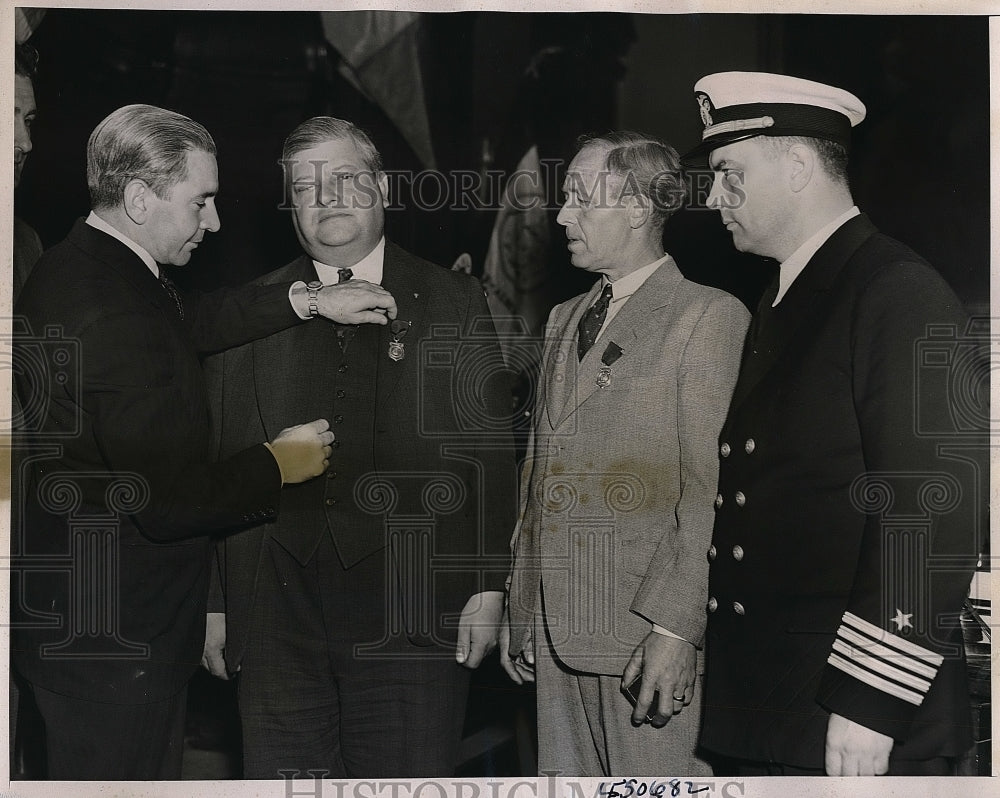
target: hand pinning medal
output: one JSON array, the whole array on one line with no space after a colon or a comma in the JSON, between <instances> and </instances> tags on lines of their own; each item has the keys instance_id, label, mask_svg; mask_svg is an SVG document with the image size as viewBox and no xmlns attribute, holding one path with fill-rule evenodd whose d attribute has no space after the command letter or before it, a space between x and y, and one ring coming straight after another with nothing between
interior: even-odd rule
<instances>
[{"instance_id":1,"label":"hand pinning medal","mask_svg":"<svg viewBox=\"0 0 1000 798\"><path fill-rule=\"evenodd\" d=\"M390 359L397 362L402 360L405 355L405 346L402 339L406 334L413 322L396 319L391 322L390 327L390 333L393 339L389 342L388 349L388 354Z\"/></svg>"},{"instance_id":2,"label":"hand pinning medal","mask_svg":"<svg viewBox=\"0 0 1000 798\"><path fill-rule=\"evenodd\" d=\"M612 371L611 367L622 355L624 350L619 345L612 341L608 345L603 354L601 360L603 364L598 373L596 380L597 386L602 388L610 386L612 381Z\"/></svg>"}]
</instances>

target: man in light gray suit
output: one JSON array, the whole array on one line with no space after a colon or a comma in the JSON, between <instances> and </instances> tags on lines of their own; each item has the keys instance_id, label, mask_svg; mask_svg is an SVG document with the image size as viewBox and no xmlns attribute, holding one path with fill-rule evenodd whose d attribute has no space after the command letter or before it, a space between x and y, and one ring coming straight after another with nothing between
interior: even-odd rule
<instances>
[{"instance_id":1,"label":"man in light gray suit","mask_svg":"<svg viewBox=\"0 0 1000 798\"><path fill-rule=\"evenodd\" d=\"M665 774L706 775L712 771L695 753L700 711L701 646L706 616L708 552L713 524L717 474L717 439L736 379L749 313L734 296L687 281L662 245L663 224L682 205L685 192L676 151L656 139L624 131L586 140L568 169L559 221L566 229L573 265L602 276L589 292L554 308L548 320L529 452L522 476L521 512L512 542L514 564L509 585L506 670L516 682L537 680L539 772L581 776ZM632 686L634 708L624 692Z\"/></svg>"}]
</instances>

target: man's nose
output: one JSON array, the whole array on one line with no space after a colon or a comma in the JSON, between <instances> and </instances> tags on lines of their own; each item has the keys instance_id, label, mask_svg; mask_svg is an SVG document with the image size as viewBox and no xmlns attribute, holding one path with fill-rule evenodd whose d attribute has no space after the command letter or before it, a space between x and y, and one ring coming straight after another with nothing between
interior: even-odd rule
<instances>
[{"instance_id":1,"label":"man's nose","mask_svg":"<svg viewBox=\"0 0 1000 798\"><path fill-rule=\"evenodd\" d=\"M325 206L329 204L337 204L340 200L340 191L336 181L332 180L326 181L319 181L317 191L317 201L320 206Z\"/></svg>"},{"instance_id":2,"label":"man's nose","mask_svg":"<svg viewBox=\"0 0 1000 798\"><path fill-rule=\"evenodd\" d=\"M207 203L202 215L201 227L209 232L217 232L221 227L221 221L216 207L214 202Z\"/></svg>"},{"instance_id":3,"label":"man's nose","mask_svg":"<svg viewBox=\"0 0 1000 798\"><path fill-rule=\"evenodd\" d=\"M721 172L714 173L712 187L706 201L706 206L711 209L720 210L726 205L724 197L725 197L726 190L723 185Z\"/></svg>"},{"instance_id":4,"label":"man's nose","mask_svg":"<svg viewBox=\"0 0 1000 798\"><path fill-rule=\"evenodd\" d=\"M32 149L32 144L30 132L23 118L15 115L14 134L14 146L25 154L29 153Z\"/></svg>"},{"instance_id":5,"label":"man's nose","mask_svg":"<svg viewBox=\"0 0 1000 798\"><path fill-rule=\"evenodd\" d=\"M563 204L557 216L556 222L563 226L567 226L575 221L575 210L569 207L569 202Z\"/></svg>"}]
</instances>

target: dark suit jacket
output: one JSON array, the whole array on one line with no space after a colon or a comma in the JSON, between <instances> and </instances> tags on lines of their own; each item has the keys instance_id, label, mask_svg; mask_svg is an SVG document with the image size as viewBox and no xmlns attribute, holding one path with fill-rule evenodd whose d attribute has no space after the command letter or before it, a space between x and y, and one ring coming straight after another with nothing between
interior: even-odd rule
<instances>
[{"instance_id":1,"label":"dark suit jacket","mask_svg":"<svg viewBox=\"0 0 1000 798\"><path fill-rule=\"evenodd\" d=\"M343 566L350 567L389 544L392 531L423 530L429 537L394 543L426 554L410 560L402 590L408 637L420 643L453 641L464 602L477 591L502 588L509 561L507 545L516 507L516 478L510 434L511 396L493 325L478 281L425 262L387 242L382 285L396 297L399 321L413 322L402 337L406 355L397 362L389 358L390 327L360 327L348 348L358 357L349 367L372 382L344 382L349 378L331 326L319 324L292 329L223 354L208 365L222 456L241 449L248 441L299 421L299 416L328 417L342 447L334 450L329 471L337 478L316 480L284 493L280 519L220 543L219 554L224 602L211 607L227 614L226 665L234 670L243 658L263 542L274 537L303 564L310 559L322 535L332 534ZM266 283L317 278L311 260L305 255L262 279ZM375 392L361 404L350 404L354 392L372 384ZM398 563L407 553L394 551Z\"/></svg>"},{"instance_id":2,"label":"dark suit jacket","mask_svg":"<svg viewBox=\"0 0 1000 798\"><path fill-rule=\"evenodd\" d=\"M976 461L985 453L982 427L962 421L962 361L976 373L962 306L944 281L913 251L882 234L863 215L846 223L821 247L775 309L766 308L756 346L748 344L730 411L721 435L719 494L711 557L705 718L701 742L712 750L735 757L822 769L827 718L832 711L897 739L894 756L916 759L957 754L969 746L969 710L957 617L978 551L977 521L985 501Z\"/></svg>"},{"instance_id":3,"label":"dark suit jacket","mask_svg":"<svg viewBox=\"0 0 1000 798\"><path fill-rule=\"evenodd\" d=\"M281 479L274 459L260 441L226 461L209 465L209 409L198 352L219 350L297 323L284 287L241 289L185 298L186 321L181 321L172 301L144 263L120 241L79 221L65 240L42 255L25 286L15 309L31 329L17 340L17 378L25 409L24 426L36 447L27 468L24 529L14 531L15 578L13 583L14 661L27 678L44 688L75 697L129 705L162 699L176 692L196 669L202 653L210 555L209 532L272 516L278 503Z\"/></svg>"}]
</instances>

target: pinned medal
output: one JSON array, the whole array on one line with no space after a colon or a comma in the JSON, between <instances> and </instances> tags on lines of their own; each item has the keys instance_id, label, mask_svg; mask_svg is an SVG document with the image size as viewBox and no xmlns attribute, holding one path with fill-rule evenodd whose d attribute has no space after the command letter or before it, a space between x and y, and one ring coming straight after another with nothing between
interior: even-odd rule
<instances>
[{"instance_id":1,"label":"pinned medal","mask_svg":"<svg viewBox=\"0 0 1000 798\"><path fill-rule=\"evenodd\" d=\"M405 356L405 346L401 339L405 336L412 324L410 321L403 321L398 319L390 322L390 331L392 338L388 346L388 354L390 359L396 362L401 361Z\"/></svg>"},{"instance_id":2,"label":"pinned medal","mask_svg":"<svg viewBox=\"0 0 1000 798\"><path fill-rule=\"evenodd\" d=\"M602 366L599 371L596 380L597 387L604 388L610 386L612 382L612 371L611 367L622 355L624 350L617 344L612 341L609 343L602 356Z\"/></svg>"}]
</instances>

